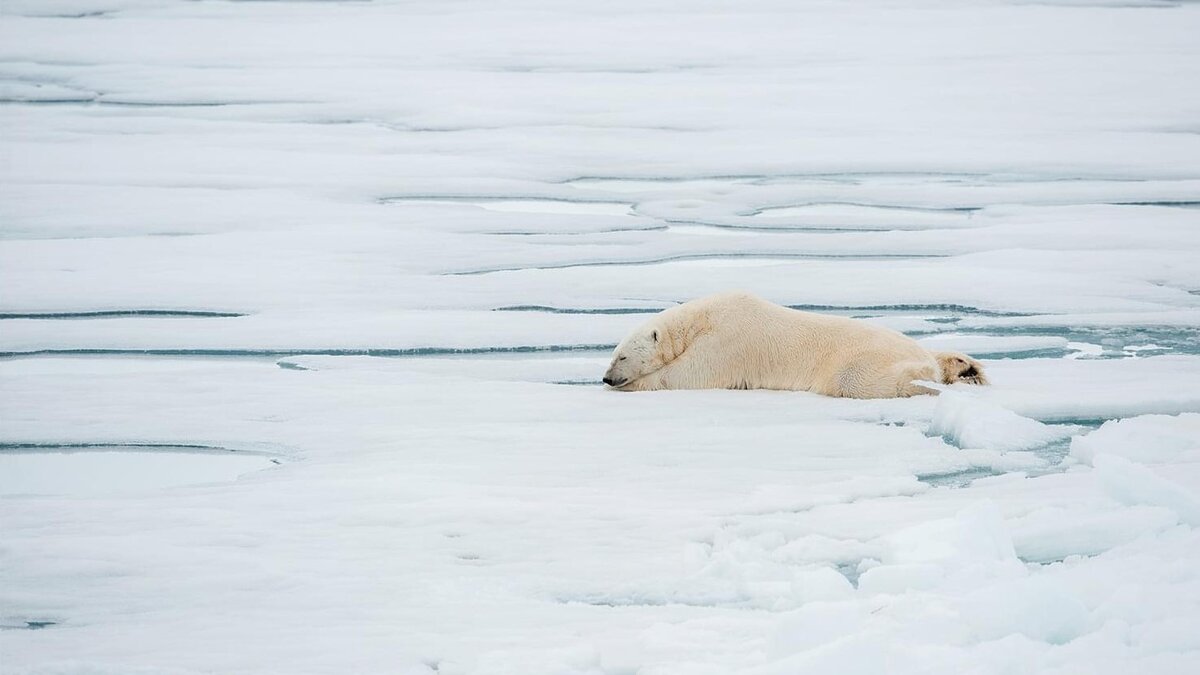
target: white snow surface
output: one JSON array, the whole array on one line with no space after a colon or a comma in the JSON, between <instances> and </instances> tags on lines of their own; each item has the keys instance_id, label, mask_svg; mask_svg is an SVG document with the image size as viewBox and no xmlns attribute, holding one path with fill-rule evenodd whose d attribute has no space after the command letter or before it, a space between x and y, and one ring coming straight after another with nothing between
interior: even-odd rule
<instances>
[{"instance_id":1,"label":"white snow surface","mask_svg":"<svg viewBox=\"0 0 1200 675\"><path fill-rule=\"evenodd\" d=\"M1200 672L1200 86L1200 3L1144 0L801 1L336 1L6 0L0 21L0 672L45 675L171 674L642 675L965 673L1139 674ZM991 387L947 386L940 396L866 402L770 391L612 392L599 386L612 346L653 312L707 293L739 288L800 309L856 317L911 334L932 350L962 350L984 359Z\"/></svg>"}]
</instances>

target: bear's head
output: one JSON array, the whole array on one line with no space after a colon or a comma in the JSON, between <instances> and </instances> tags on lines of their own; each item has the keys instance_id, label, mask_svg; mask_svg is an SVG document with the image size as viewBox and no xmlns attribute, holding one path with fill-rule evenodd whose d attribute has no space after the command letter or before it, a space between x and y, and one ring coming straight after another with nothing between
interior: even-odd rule
<instances>
[{"instance_id":1,"label":"bear's head","mask_svg":"<svg viewBox=\"0 0 1200 675\"><path fill-rule=\"evenodd\" d=\"M638 379L656 371L666 365L668 359L662 343L666 333L658 320L647 323L636 330L616 347L610 366L604 376L603 381L606 385L619 389L627 386Z\"/></svg>"},{"instance_id":2,"label":"bear's head","mask_svg":"<svg viewBox=\"0 0 1200 675\"><path fill-rule=\"evenodd\" d=\"M942 382L949 385L958 382L979 385L988 385L989 381L983 369L983 364L967 355L955 352L935 352L934 356L942 372Z\"/></svg>"}]
</instances>

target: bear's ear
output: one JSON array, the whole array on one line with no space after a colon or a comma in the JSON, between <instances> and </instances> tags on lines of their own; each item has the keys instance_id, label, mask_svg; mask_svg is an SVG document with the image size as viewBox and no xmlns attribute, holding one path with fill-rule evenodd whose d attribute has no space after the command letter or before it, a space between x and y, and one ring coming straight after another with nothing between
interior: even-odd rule
<instances>
[{"instance_id":1,"label":"bear's ear","mask_svg":"<svg viewBox=\"0 0 1200 675\"><path fill-rule=\"evenodd\" d=\"M656 343L658 339L658 334L656 330L652 332L652 338Z\"/></svg>"}]
</instances>

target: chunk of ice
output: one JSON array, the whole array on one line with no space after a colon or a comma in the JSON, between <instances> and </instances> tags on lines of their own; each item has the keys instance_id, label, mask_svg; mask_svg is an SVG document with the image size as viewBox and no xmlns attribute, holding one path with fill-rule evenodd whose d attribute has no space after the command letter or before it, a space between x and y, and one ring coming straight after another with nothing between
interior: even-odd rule
<instances>
[{"instance_id":1,"label":"chunk of ice","mask_svg":"<svg viewBox=\"0 0 1200 675\"><path fill-rule=\"evenodd\" d=\"M940 393L930 426L931 433L940 435L961 448L986 449L1005 451L1036 448L1071 436L1076 430L1070 427L1052 426L1024 417L1000 406L964 392L945 390Z\"/></svg>"}]
</instances>

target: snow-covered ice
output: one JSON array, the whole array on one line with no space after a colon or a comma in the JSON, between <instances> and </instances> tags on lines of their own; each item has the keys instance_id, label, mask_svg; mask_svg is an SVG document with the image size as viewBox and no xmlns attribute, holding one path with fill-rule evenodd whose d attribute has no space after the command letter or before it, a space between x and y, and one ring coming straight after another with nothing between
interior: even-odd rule
<instances>
[{"instance_id":1,"label":"snow-covered ice","mask_svg":"<svg viewBox=\"0 0 1200 675\"><path fill-rule=\"evenodd\" d=\"M6 447L0 457L0 494L35 495L67 494L93 496L110 493L137 492L172 486L223 482L235 479L242 474L270 467L273 460L244 452L217 449L184 447L176 448L156 444L152 447L92 446L41 446L21 448Z\"/></svg>"},{"instance_id":2,"label":"snow-covered ice","mask_svg":"<svg viewBox=\"0 0 1200 675\"><path fill-rule=\"evenodd\" d=\"M713 675L731 673L1179 673L1200 671L1200 83L1200 4L1095 0L617 2L6 0L0 11L0 671L43 674L386 673L457 675ZM859 401L769 391L609 392L599 384L611 347L650 313L707 293L741 287L792 307L859 318L909 333L930 347L979 355L995 384L905 400Z\"/></svg>"}]
</instances>

